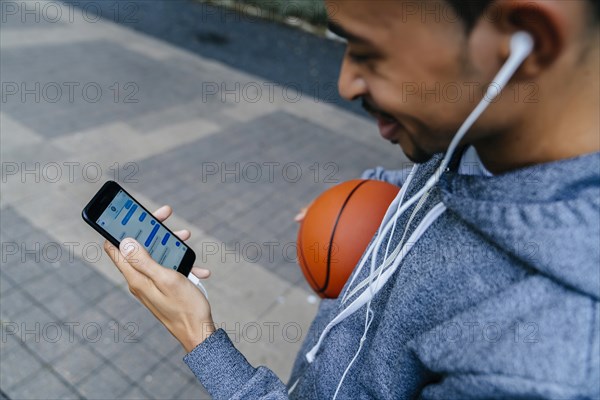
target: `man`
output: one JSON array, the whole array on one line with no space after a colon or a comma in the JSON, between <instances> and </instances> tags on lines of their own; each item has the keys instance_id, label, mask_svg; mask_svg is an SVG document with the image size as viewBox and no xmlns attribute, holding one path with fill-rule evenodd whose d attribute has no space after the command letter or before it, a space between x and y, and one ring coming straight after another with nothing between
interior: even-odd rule
<instances>
[{"instance_id":1,"label":"man","mask_svg":"<svg viewBox=\"0 0 600 400\"><path fill-rule=\"evenodd\" d=\"M138 297L188 350L185 361L214 398L403 398L450 399L485 398L599 398L600 355L600 125L598 117L600 85L599 6L597 1L512 0L482 1L327 0L331 30L349 41L339 80L339 92L349 100L359 99L376 118L383 137L401 148L417 165L407 183L406 175L377 169L365 175L405 186L405 199L412 198L435 172L456 131L479 102L485 90L510 55L510 40L517 31L526 31L536 43L500 96L491 104L462 140L459 150L428 195L395 219L397 228L390 239L391 249L405 245L437 206L441 211L404 255L397 270L367 306L361 307L324 334L321 346L307 358L326 326L362 293L347 284L342 293L349 299L324 300L297 359L287 388L267 367L252 368L222 330L215 330L207 301L185 277L159 266L132 241L122 241L123 260L107 242L106 248ZM172 211L167 206L157 211L157 218L165 220ZM368 278L368 267L356 273L356 284ZM377 254L376 267L385 259L385 244ZM208 276L208 270L194 269L199 278Z\"/></svg>"}]
</instances>

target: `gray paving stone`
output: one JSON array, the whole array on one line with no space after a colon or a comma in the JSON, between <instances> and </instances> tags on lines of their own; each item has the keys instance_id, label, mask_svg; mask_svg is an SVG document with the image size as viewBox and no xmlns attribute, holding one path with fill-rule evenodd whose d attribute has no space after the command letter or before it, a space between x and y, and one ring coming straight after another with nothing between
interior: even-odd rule
<instances>
[{"instance_id":1,"label":"gray paving stone","mask_svg":"<svg viewBox=\"0 0 600 400\"><path fill-rule=\"evenodd\" d=\"M31 301L32 306L28 306L22 309L12 317L15 322L29 324L37 322L42 323L49 322L53 322L58 321L56 317L50 313L48 311L45 307L34 298L24 291L19 290L18 293L24 296ZM29 301L24 301L28 304L30 304ZM23 297L18 297L18 299L23 299Z\"/></svg>"},{"instance_id":2,"label":"gray paving stone","mask_svg":"<svg viewBox=\"0 0 600 400\"><path fill-rule=\"evenodd\" d=\"M0 362L0 387L7 390L16 385L42 368L42 363L32 355L22 346L17 346L2 354L2 362Z\"/></svg>"},{"instance_id":3,"label":"gray paving stone","mask_svg":"<svg viewBox=\"0 0 600 400\"><path fill-rule=\"evenodd\" d=\"M224 222L221 218L215 216L207 210L203 210L196 207L194 207L195 209L193 212L188 212L187 217L194 220L199 227L206 231L211 231ZM191 202L188 204L192 204Z\"/></svg>"},{"instance_id":4,"label":"gray paving stone","mask_svg":"<svg viewBox=\"0 0 600 400\"><path fill-rule=\"evenodd\" d=\"M44 306L54 315L59 319L65 321L70 321L77 318L75 317L86 308L90 305L83 299L79 292L72 289L70 290L65 290L59 295L49 299L44 302Z\"/></svg>"},{"instance_id":5,"label":"gray paving stone","mask_svg":"<svg viewBox=\"0 0 600 400\"><path fill-rule=\"evenodd\" d=\"M149 331L141 334L141 340L145 348L150 349L156 354L162 357L165 356L170 356L175 352L178 347L181 347L180 343L172 336L164 326L158 325Z\"/></svg>"},{"instance_id":6,"label":"gray paving stone","mask_svg":"<svg viewBox=\"0 0 600 400\"><path fill-rule=\"evenodd\" d=\"M129 310L119 318L120 325L126 328L128 336L130 340L143 340L144 336L156 328L161 328L163 329L157 319L144 307L140 307Z\"/></svg>"},{"instance_id":7,"label":"gray paving stone","mask_svg":"<svg viewBox=\"0 0 600 400\"><path fill-rule=\"evenodd\" d=\"M56 19L57 13L67 12L68 10L59 6L48 7L46 12L42 11L42 6L16 2L11 4L5 9L12 11L6 13L3 17L1 29L13 29L22 30L35 28L42 29L55 29L65 25L65 22Z\"/></svg>"},{"instance_id":8,"label":"gray paving stone","mask_svg":"<svg viewBox=\"0 0 600 400\"><path fill-rule=\"evenodd\" d=\"M74 287L77 293L83 301L94 303L100 300L117 286L115 284L97 273L93 273Z\"/></svg>"},{"instance_id":9,"label":"gray paving stone","mask_svg":"<svg viewBox=\"0 0 600 400\"><path fill-rule=\"evenodd\" d=\"M136 400L155 399L138 386L132 386L129 391L125 392L122 396L122 400Z\"/></svg>"},{"instance_id":10,"label":"gray paving stone","mask_svg":"<svg viewBox=\"0 0 600 400\"><path fill-rule=\"evenodd\" d=\"M58 358L77 346L82 339L78 334L78 327L66 321L60 321L41 305L35 305L29 310L18 315L14 321L19 327L19 337L25 344L30 351L40 357L44 362L51 363Z\"/></svg>"},{"instance_id":11,"label":"gray paving stone","mask_svg":"<svg viewBox=\"0 0 600 400\"><path fill-rule=\"evenodd\" d=\"M14 348L22 345L18 338L11 333L14 332L14 326L13 326L3 319L0 319L0 328L1 332L0 333L2 340L0 340L0 354L4 355L5 354Z\"/></svg>"},{"instance_id":12,"label":"gray paving stone","mask_svg":"<svg viewBox=\"0 0 600 400\"><path fill-rule=\"evenodd\" d=\"M132 346L125 351L117 354L111 358L111 362L125 374L130 378L135 381L143 380L144 377L153 370L157 364L161 362L161 358L154 348L136 344Z\"/></svg>"},{"instance_id":13,"label":"gray paving stone","mask_svg":"<svg viewBox=\"0 0 600 400\"><path fill-rule=\"evenodd\" d=\"M55 375L47 370L41 370L30 378L13 388L9 388L6 392L11 399L25 399L32 400L39 399L50 400L77 399L82 397L72 388L67 385Z\"/></svg>"},{"instance_id":14,"label":"gray paving stone","mask_svg":"<svg viewBox=\"0 0 600 400\"><path fill-rule=\"evenodd\" d=\"M75 330L79 338L86 342L91 343L98 342L106 338L112 340L116 337L118 338L119 329L118 328L118 321L98 308L96 307L88 307L80 311L69 315L69 321L80 329ZM102 335L101 339L96 339L95 336L94 330L100 330ZM84 329L89 329L89 333L85 333ZM90 326L90 328L85 328L86 326Z\"/></svg>"},{"instance_id":15,"label":"gray paving stone","mask_svg":"<svg viewBox=\"0 0 600 400\"><path fill-rule=\"evenodd\" d=\"M41 329L43 329L39 340L33 340L31 337L25 344L28 349L46 363L51 364L57 359L66 354L78 346L80 339L75 333L74 329L68 325L63 324L59 322L45 324Z\"/></svg>"},{"instance_id":16,"label":"gray paving stone","mask_svg":"<svg viewBox=\"0 0 600 400\"><path fill-rule=\"evenodd\" d=\"M103 334L100 340L94 341L88 340L87 343L97 353L107 358L111 359L118 354L126 354L138 347L143 347L142 342L143 335L139 333L139 329L134 325L128 324L123 325L112 319L110 319L101 325Z\"/></svg>"},{"instance_id":17,"label":"gray paving stone","mask_svg":"<svg viewBox=\"0 0 600 400\"><path fill-rule=\"evenodd\" d=\"M95 371L93 375L90 376L78 385L78 389L85 398L90 399L115 399L122 398L121 396L133 387L135 383L127 379L121 374L110 364L104 364L100 369Z\"/></svg>"},{"instance_id":18,"label":"gray paving stone","mask_svg":"<svg viewBox=\"0 0 600 400\"><path fill-rule=\"evenodd\" d=\"M143 307L135 297L121 287L116 287L104 295L97 303L98 307L114 318L117 319L123 316L124 314L133 310L138 310Z\"/></svg>"},{"instance_id":19,"label":"gray paving stone","mask_svg":"<svg viewBox=\"0 0 600 400\"><path fill-rule=\"evenodd\" d=\"M187 353L182 346L179 346L165 358L165 362L166 362L174 366L174 368L181 372L188 380L196 382L197 379L186 364L184 363L183 359Z\"/></svg>"},{"instance_id":20,"label":"gray paving stone","mask_svg":"<svg viewBox=\"0 0 600 400\"><path fill-rule=\"evenodd\" d=\"M300 279L299 277L298 279L294 284L295 287L301 289L305 292L309 293L313 293L313 291L308 282L304 277L303 275Z\"/></svg>"},{"instance_id":21,"label":"gray paving stone","mask_svg":"<svg viewBox=\"0 0 600 400\"><path fill-rule=\"evenodd\" d=\"M53 299L59 297L65 290L68 286L57 277L51 269L47 269L45 273L36 278L21 284L21 288L27 291L31 295L35 297L37 301L43 302L49 299Z\"/></svg>"},{"instance_id":22,"label":"gray paving stone","mask_svg":"<svg viewBox=\"0 0 600 400\"><path fill-rule=\"evenodd\" d=\"M36 254L26 254L24 255L16 254L13 256L7 256L6 261L2 266L3 273L8 276L18 285L23 284L33 279L35 279L41 276L47 271L48 265L44 263L40 262L41 258L36 261ZM19 248L23 248L21 243L18 243Z\"/></svg>"},{"instance_id":23,"label":"gray paving stone","mask_svg":"<svg viewBox=\"0 0 600 400\"><path fill-rule=\"evenodd\" d=\"M178 398L177 394L180 392L182 387L188 384L188 378L179 371L172 365L166 362L158 364L151 373L145 377L143 382L140 384L143 389L157 399L176 399Z\"/></svg>"},{"instance_id":24,"label":"gray paving stone","mask_svg":"<svg viewBox=\"0 0 600 400\"><path fill-rule=\"evenodd\" d=\"M62 281L68 284L75 285L80 283L87 278L89 278L94 272L92 268L80 260L76 258L73 262L63 263L60 267L56 268L55 273Z\"/></svg>"},{"instance_id":25,"label":"gray paving stone","mask_svg":"<svg viewBox=\"0 0 600 400\"><path fill-rule=\"evenodd\" d=\"M17 337L36 355L40 354L39 357L48 361L59 354L64 350L64 343L56 345L55 341L59 330L62 329L62 323L44 309L41 305L37 305L20 314L12 321L19 326ZM65 333L63 329L62 333Z\"/></svg>"},{"instance_id":26,"label":"gray paving stone","mask_svg":"<svg viewBox=\"0 0 600 400\"><path fill-rule=\"evenodd\" d=\"M110 332L110 334L102 337L100 341L88 343L89 346L93 348L95 352L100 354L106 358L110 358L119 353L127 353L135 346L142 346L141 342L129 342L127 338L128 333L121 326L117 325L110 329L107 328L106 332ZM115 340L115 331L119 333Z\"/></svg>"},{"instance_id":27,"label":"gray paving stone","mask_svg":"<svg viewBox=\"0 0 600 400\"><path fill-rule=\"evenodd\" d=\"M19 215L17 211L11 206L2 207L2 218L0 218L0 229L4 235L3 240L16 241L26 236L36 229L26 220L26 219ZM6 162L8 160L2 160Z\"/></svg>"},{"instance_id":28,"label":"gray paving stone","mask_svg":"<svg viewBox=\"0 0 600 400\"><path fill-rule=\"evenodd\" d=\"M10 238L9 234L4 231L0 224L0 244L3 243L8 242ZM5 248L2 248L2 253L4 256L5 252ZM0 208L0 211L3 211L3 208ZM2 258L3 263L4 262L4 258Z\"/></svg>"},{"instance_id":29,"label":"gray paving stone","mask_svg":"<svg viewBox=\"0 0 600 400\"><path fill-rule=\"evenodd\" d=\"M183 400L208 400L212 399L206 390L202 387L200 383L196 382L190 382L185 386L184 390L177 395L177 398Z\"/></svg>"},{"instance_id":30,"label":"gray paving stone","mask_svg":"<svg viewBox=\"0 0 600 400\"><path fill-rule=\"evenodd\" d=\"M1 62L4 81L24 83L33 88L37 81L42 88L49 83L56 83L65 92L53 102L43 95L44 90L39 90L42 95L38 101L32 96L22 103L20 96L12 96L3 105L3 111L25 126L47 137L54 137L99 126L108 121L125 120L141 132L181 121L186 118L192 119L204 116L214 119L214 114L228 105L214 102L203 103L203 107L185 110L185 106L202 97L202 71L183 70L174 62L156 60L130 50L114 42L98 40L81 43L58 44L4 49ZM74 100L69 100L67 82L74 82ZM169 113L159 112L168 109L173 109L178 105L183 105L184 109ZM87 93L83 90L87 87L92 87ZM32 62L32 60L45 60L42 62ZM99 96L96 88L100 88Z\"/></svg>"},{"instance_id":31,"label":"gray paving stone","mask_svg":"<svg viewBox=\"0 0 600 400\"><path fill-rule=\"evenodd\" d=\"M53 362L53 368L68 382L74 386L105 364L105 360L97 354L92 351L88 346L81 344L73 347L61 358Z\"/></svg>"},{"instance_id":32,"label":"gray paving stone","mask_svg":"<svg viewBox=\"0 0 600 400\"><path fill-rule=\"evenodd\" d=\"M0 311L4 318L11 319L15 319L24 312L31 308L35 307L35 306L30 296L28 296L19 290L14 290L10 292L2 295L0 303Z\"/></svg>"},{"instance_id":33,"label":"gray paving stone","mask_svg":"<svg viewBox=\"0 0 600 400\"><path fill-rule=\"evenodd\" d=\"M4 162L18 162L20 168L23 172L7 179L8 183L15 183L14 189L24 191L28 196L35 195L35 192L31 189L31 185L43 184L48 185L47 188L53 187L48 180L44 179L43 170L50 162L59 162L66 159L69 154L49 143L40 142L42 143L33 143L17 147L8 152L2 154ZM26 114L26 118L32 118L30 114ZM25 172L27 170L35 172L29 174ZM15 186L18 184L22 185L21 187ZM22 233L19 237L25 237ZM52 117L57 118L56 114Z\"/></svg>"}]
</instances>

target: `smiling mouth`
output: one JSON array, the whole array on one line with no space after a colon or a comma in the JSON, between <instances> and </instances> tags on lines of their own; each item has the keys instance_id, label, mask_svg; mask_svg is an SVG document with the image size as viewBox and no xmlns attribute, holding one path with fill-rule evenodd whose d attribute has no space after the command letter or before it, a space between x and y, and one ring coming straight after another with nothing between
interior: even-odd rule
<instances>
[{"instance_id":1,"label":"smiling mouth","mask_svg":"<svg viewBox=\"0 0 600 400\"><path fill-rule=\"evenodd\" d=\"M372 116L377 120L377 123L381 136L388 140L394 144L398 144L398 140L396 137L396 133L398 129L403 127L403 125L391 115L375 107L363 98L362 105L365 110Z\"/></svg>"}]
</instances>

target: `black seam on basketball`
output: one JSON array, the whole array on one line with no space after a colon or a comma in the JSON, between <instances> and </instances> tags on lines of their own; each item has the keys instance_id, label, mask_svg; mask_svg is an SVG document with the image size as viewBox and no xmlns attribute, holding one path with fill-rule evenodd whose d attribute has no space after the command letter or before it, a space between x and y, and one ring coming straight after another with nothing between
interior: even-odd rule
<instances>
[{"instance_id":1,"label":"black seam on basketball","mask_svg":"<svg viewBox=\"0 0 600 400\"><path fill-rule=\"evenodd\" d=\"M329 281L330 276L331 258L331 254L333 241L339 220L346 206L350 199L360 186L368 182L370 180L364 180L358 183L348 195L341 207L335 221L329 243L327 255L327 262L326 277L324 285L318 292L320 293L324 292L327 288Z\"/></svg>"},{"instance_id":2,"label":"black seam on basketball","mask_svg":"<svg viewBox=\"0 0 600 400\"><path fill-rule=\"evenodd\" d=\"M301 260L300 265L303 271L305 271L313 282L315 286L311 285L315 290L315 291L319 292L318 287L319 289L319 286L316 280L313 276L310 269L307 265L306 262L306 258L303 251L303 242L302 238L303 230L303 226L301 223L299 237L298 241L299 241L298 245L299 247Z\"/></svg>"}]
</instances>

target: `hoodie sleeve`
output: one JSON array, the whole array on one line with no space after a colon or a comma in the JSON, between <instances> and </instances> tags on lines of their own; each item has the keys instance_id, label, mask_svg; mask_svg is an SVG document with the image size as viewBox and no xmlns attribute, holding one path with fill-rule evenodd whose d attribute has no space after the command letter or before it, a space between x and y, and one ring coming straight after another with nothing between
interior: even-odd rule
<instances>
[{"instance_id":1,"label":"hoodie sleeve","mask_svg":"<svg viewBox=\"0 0 600 400\"><path fill-rule=\"evenodd\" d=\"M412 168L408 168L397 170L387 170L382 167L375 167L377 168L365 170L361 176L362 179L370 179L383 181L398 186L402 186L409 174Z\"/></svg>"},{"instance_id":2,"label":"hoodie sleeve","mask_svg":"<svg viewBox=\"0 0 600 400\"><path fill-rule=\"evenodd\" d=\"M224 330L220 328L185 356L183 360L210 394L215 400L222 399L288 399L287 388L283 383L272 371L265 367L254 368L246 359L242 353L237 350Z\"/></svg>"}]
</instances>

